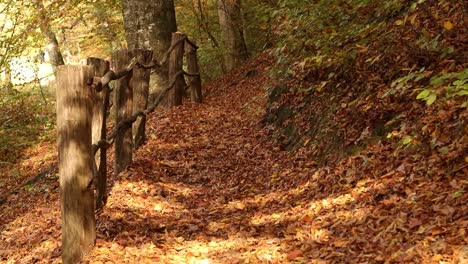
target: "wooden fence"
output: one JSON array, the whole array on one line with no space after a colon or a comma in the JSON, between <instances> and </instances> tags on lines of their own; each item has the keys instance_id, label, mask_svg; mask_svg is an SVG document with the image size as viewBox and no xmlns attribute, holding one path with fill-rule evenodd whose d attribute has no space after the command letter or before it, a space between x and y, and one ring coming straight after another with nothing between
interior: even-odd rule
<instances>
[{"instance_id":1,"label":"wooden fence","mask_svg":"<svg viewBox=\"0 0 468 264\"><path fill-rule=\"evenodd\" d=\"M154 110L162 101L167 106L181 105L186 83L183 76L187 76L192 102L202 103L201 84L196 51L198 47L183 34L178 32L173 34L171 46L160 61L153 59L153 51L140 49L115 51L112 55L112 63L98 58L88 58L87 65L65 65L57 68L57 122L62 218L62 263L78 263L84 255L92 249L95 241L95 208L100 208L105 204L107 196L106 186L107 174L106 166L108 145L114 144L115 154L114 173L119 174L132 162L132 152L144 143L146 115ZM169 85L163 89L153 102L148 102L150 74L151 69L164 65L169 62ZM109 107L111 90L108 84L115 80L114 90L115 125L109 136L106 130L106 113ZM183 58L185 52L188 72L183 71Z\"/></svg>"}]
</instances>

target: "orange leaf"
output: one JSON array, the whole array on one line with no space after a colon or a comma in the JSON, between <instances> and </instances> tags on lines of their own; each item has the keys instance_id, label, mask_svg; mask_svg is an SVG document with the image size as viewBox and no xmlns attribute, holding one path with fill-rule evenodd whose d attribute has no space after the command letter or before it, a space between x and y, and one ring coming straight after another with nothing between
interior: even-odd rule
<instances>
[{"instance_id":1,"label":"orange leaf","mask_svg":"<svg viewBox=\"0 0 468 264\"><path fill-rule=\"evenodd\" d=\"M303 255L303 251L299 249L295 249L295 250L290 251L287 256L287 259L291 261L299 257L302 257Z\"/></svg>"},{"instance_id":2,"label":"orange leaf","mask_svg":"<svg viewBox=\"0 0 468 264\"><path fill-rule=\"evenodd\" d=\"M451 21L445 21L443 26L445 26L443 27L447 30L452 30L454 26L453 25Z\"/></svg>"}]
</instances>

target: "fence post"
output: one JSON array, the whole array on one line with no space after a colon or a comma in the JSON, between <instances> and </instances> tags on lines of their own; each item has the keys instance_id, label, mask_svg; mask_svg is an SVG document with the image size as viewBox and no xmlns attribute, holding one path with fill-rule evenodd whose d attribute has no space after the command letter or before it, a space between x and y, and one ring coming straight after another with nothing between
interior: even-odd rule
<instances>
[{"instance_id":1,"label":"fence post","mask_svg":"<svg viewBox=\"0 0 468 264\"><path fill-rule=\"evenodd\" d=\"M192 102L198 103L202 103L201 80L199 67L197 55L197 51L198 47L195 46L191 43L186 43L186 53L187 69L188 73L193 76L188 76L190 90L191 94L191 98ZM196 77L192 75L197 74Z\"/></svg>"},{"instance_id":2,"label":"fence post","mask_svg":"<svg viewBox=\"0 0 468 264\"><path fill-rule=\"evenodd\" d=\"M101 140L106 140L106 115L109 105L109 88L107 84L100 92L93 91L94 93L93 97L92 124L92 144L96 144ZM100 208L105 204L107 197L106 191L107 173L107 147L105 145L95 153L95 160L97 172L95 185L97 194L96 197L96 208ZM110 63L107 61L102 59L89 57L87 60L87 65L95 67L95 74L97 77L101 77L109 71L110 67Z\"/></svg>"},{"instance_id":3,"label":"fence post","mask_svg":"<svg viewBox=\"0 0 468 264\"><path fill-rule=\"evenodd\" d=\"M130 80L132 77L132 71L115 82L115 107L116 111L115 116L115 125L119 124L119 122L129 118L132 114L133 110L133 88L131 85ZM132 139L132 128L131 124L127 124L120 130L119 130L115 138L115 164L114 171L116 175L123 171L127 165L131 164L132 158L132 150L133 146ZM119 72L125 70L133 57L129 50L118 50L113 52L112 57L112 68L114 72Z\"/></svg>"},{"instance_id":4,"label":"fence post","mask_svg":"<svg viewBox=\"0 0 468 264\"><path fill-rule=\"evenodd\" d=\"M169 59L169 84L174 83L174 87L167 92L166 99L166 106L172 106L181 105L184 92L184 76L180 75L175 79L178 72L182 71L184 47L184 41L179 41L187 36L180 32L172 33L172 37L171 46L172 46L179 42L179 44L171 51Z\"/></svg>"},{"instance_id":5,"label":"fence post","mask_svg":"<svg viewBox=\"0 0 468 264\"><path fill-rule=\"evenodd\" d=\"M132 78L130 82L133 89L133 113L145 110L148 104L149 87L150 75L151 70L136 66L133 70L133 74ZM143 144L145 137L145 131L146 115L137 118L137 120L133 123L134 149L136 149ZM132 50L133 56L136 57L138 62L144 64L149 64L152 62L152 58L153 52L150 50L134 49L136 50Z\"/></svg>"},{"instance_id":6,"label":"fence post","mask_svg":"<svg viewBox=\"0 0 468 264\"><path fill-rule=\"evenodd\" d=\"M63 263L79 263L83 255L90 251L94 244L95 240L94 195L92 187L93 173L93 157L91 149L91 88L88 81L94 77L94 68L89 66L77 66L65 65L57 68L57 121L60 183L62 216L62 257Z\"/></svg>"}]
</instances>

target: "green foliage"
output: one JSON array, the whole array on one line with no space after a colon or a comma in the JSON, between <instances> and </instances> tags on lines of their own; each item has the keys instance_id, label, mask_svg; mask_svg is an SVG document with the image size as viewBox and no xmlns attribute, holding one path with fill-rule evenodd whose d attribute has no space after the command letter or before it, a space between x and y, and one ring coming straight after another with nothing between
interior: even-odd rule
<instances>
[{"instance_id":1,"label":"green foliage","mask_svg":"<svg viewBox=\"0 0 468 264\"><path fill-rule=\"evenodd\" d=\"M433 104L437 98L437 93L436 93L431 89L424 89L422 92L417 95L416 99L420 99L426 101L426 104L429 105Z\"/></svg>"},{"instance_id":2,"label":"green foliage","mask_svg":"<svg viewBox=\"0 0 468 264\"><path fill-rule=\"evenodd\" d=\"M44 101L43 95L38 91L33 90L29 91L15 90L10 94L0 89L0 152L1 162L11 162L18 158L22 151L26 148L38 142L49 140L50 131L55 128L55 116L54 112L55 106L53 102L45 98L48 101Z\"/></svg>"},{"instance_id":3,"label":"green foliage","mask_svg":"<svg viewBox=\"0 0 468 264\"><path fill-rule=\"evenodd\" d=\"M211 80L223 73L221 66L222 64L222 56L219 44L219 36L220 32L217 13L217 0L211 0L198 1L188 0L175 0L177 17L178 30L187 34L192 41L196 42L199 47L198 52L199 64L202 77L205 80Z\"/></svg>"},{"instance_id":4,"label":"green foliage","mask_svg":"<svg viewBox=\"0 0 468 264\"><path fill-rule=\"evenodd\" d=\"M385 93L382 97L383 98L387 97L387 96L395 94L398 92L401 94L405 93L408 89L413 88L414 84L415 83L421 80L425 77L424 72L425 68L421 68L418 72L413 72L411 69L408 74L393 81L391 84L392 89L391 89Z\"/></svg>"},{"instance_id":5,"label":"green foliage","mask_svg":"<svg viewBox=\"0 0 468 264\"><path fill-rule=\"evenodd\" d=\"M427 105L432 105L440 97L447 99L457 96L468 96L468 69L465 69L459 72L443 72L429 78L425 76L430 74L430 72L425 72L424 67L417 72L411 72L405 76L404 76L393 81L391 85L393 89L390 90L382 96L384 98L389 95L397 93L403 94L408 91L420 91L415 98L425 101Z\"/></svg>"},{"instance_id":6,"label":"green foliage","mask_svg":"<svg viewBox=\"0 0 468 264\"><path fill-rule=\"evenodd\" d=\"M353 59L353 50L342 50L348 43L355 43L356 45L365 44L370 35L379 33L385 30L381 17L386 17L400 10L404 1L380 1L364 0L352 1L348 0L318 1L307 3L295 0L283 0L279 2L279 8L272 12L273 21L279 21L274 28L274 33L277 40L277 47L275 52L279 54L289 54L296 57L300 56L308 59L310 63L325 65L345 62L349 59Z\"/></svg>"}]
</instances>

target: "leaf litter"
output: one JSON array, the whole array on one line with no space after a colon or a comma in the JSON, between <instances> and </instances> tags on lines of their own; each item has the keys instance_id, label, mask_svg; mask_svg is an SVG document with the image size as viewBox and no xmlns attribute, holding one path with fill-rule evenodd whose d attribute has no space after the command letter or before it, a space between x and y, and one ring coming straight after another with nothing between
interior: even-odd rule
<instances>
[{"instance_id":1,"label":"leaf litter","mask_svg":"<svg viewBox=\"0 0 468 264\"><path fill-rule=\"evenodd\" d=\"M259 125L265 103L264 88L271 82L268 73L271 57L258 58L207 86L207 101L201 105L189 104L171 109L161 109L149 117L147 124L147 143L135 153L134 162L119 176L112 175L112 154L108 165L110 174L108 203L97 215L97 239L95 248L84 260L91 263L464 263L467 259L468 197L466 157L458 163L456 170L449 171L444 161L446 154L437 151L402 153L398 145L387 139L369 145L366 150L329 165L317 165L305 147L290 153L281 150ZM48 186L50 191L33 192L21 189L4 203L0 215L0 262L5 263L60 263L60 208L57 180L49 177L37 181L34 186ZM254 69L258 73L253 77L246 77L244 72ZM446 145L442 130L435 139ZM458 160L463 151L449 160ZM432 120L421 121L433 125Z\"/></svg>"}]
</instances>

